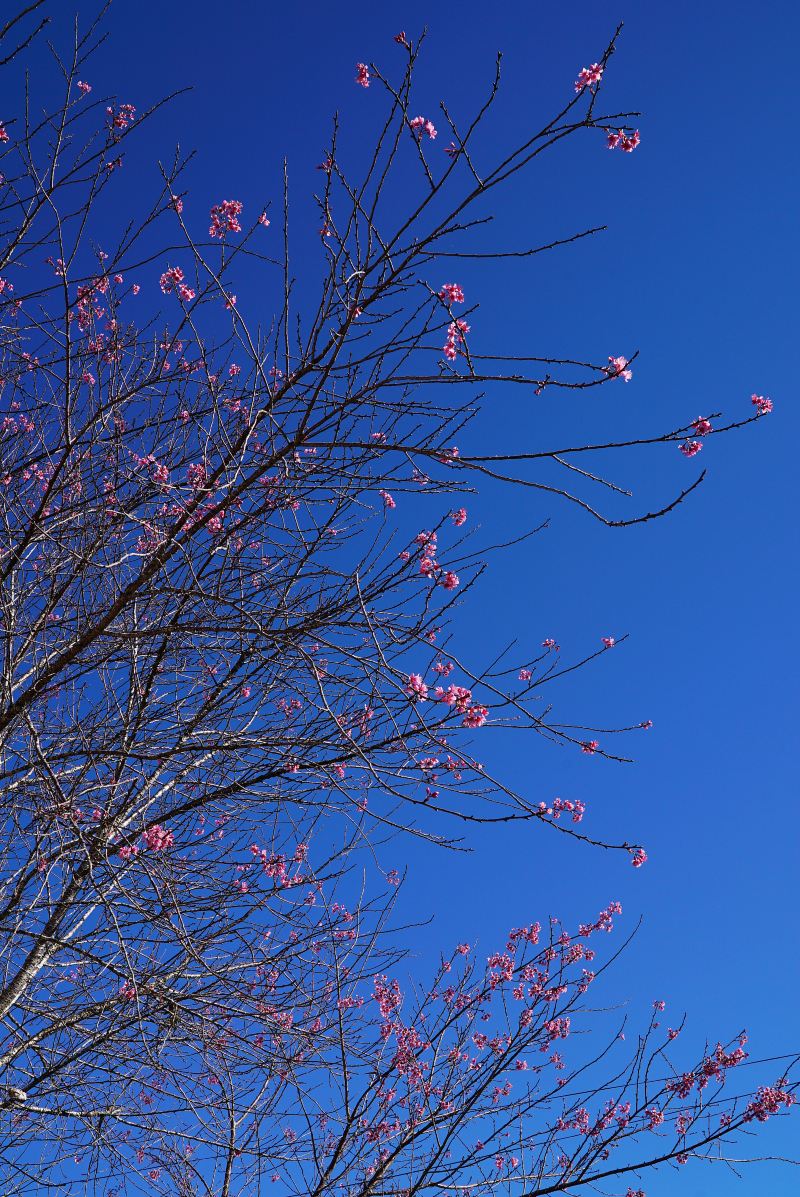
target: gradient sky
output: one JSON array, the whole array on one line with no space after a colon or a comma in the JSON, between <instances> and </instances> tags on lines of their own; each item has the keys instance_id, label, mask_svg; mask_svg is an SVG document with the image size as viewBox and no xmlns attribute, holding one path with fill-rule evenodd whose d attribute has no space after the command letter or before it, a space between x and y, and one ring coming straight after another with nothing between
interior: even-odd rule
<instances>
[{"instance_id":1,"label":"gradient sky","mask_svg":"<svg viewBox=\"0 0 800 1197\"><path fill-rule=\"evenodd\" d=\"M311 192L334 109L339 109L347 153L355 158L379 96L353 85L356 60L392 63L398 27L414 36L427 23L430 38L419 85L420 111L434 113L441 98L456 112L470 111L491 75L495 49L504 51L504 90L495 119L498 140L509 143L568 96L578 68L598 58L619 19L626 25L607 77L606 103L641 110L642 145L634 155L608 154L596 135L553 157L504 196L492 237L504 249L543 242L590 225L608 224L603 235L522 266L470 264L456 275L481 306L471 324L489 344L507 350L595 359L639 349L633 381L613 395L614 427L642 435L718 410L745 416L752 391L772 396L776 412L753 429L707 442L701 457L687 463L673 446L613 462L610 475L632 484L642 508L663 502L707 467L707 483L669 518L641 528L613 531L545 498L490 492L468 504L488 540L551 518L551 527L519 551L497 559L460 620L461 631L489 653L514 634L527 651L551 635L572 655L592 649L603 635L631 634L625 644L565 684L555 697L564 717L611 724L653 719L654 729L630 743L638 761L627 767L561 750L529 737L507 737L486 750L485 760L533 797L580 796L589 805L588 833L644 842L651 860L635 872L624 857L574 845L542 828L475 835L470 857L397 845L398 865L409 863L408 911L437 918L418 938L418 957L466 936L490 945L511 924L557 912L568 922L590 918L613 897L624 902L626 928L644 924L603 991L645 1020L651 999L667 999L671 1022L687 1009L692 1047L748 1029L755 1058L800 1050L797 1010L798 835L797 402L798 155L795 110L800 9L788 0L753 5L698 0L430 5L212 3L208 0L116 0L110 18L111 43L91 82L141 106L174 86L194 85L159 121L130 183L131 206L154 183L153 159L175 143L199 151L188 179L202 210L221 196L276 199L281 157L288 154L295 195ZM598 398L524 399L488 394L487 442L547 445L566 434L577 440L603 429L613 409ZM646 1181L648 1195L785 1197L797 1192L798 1170L761 1162L738 1179L730 1170L694 1167ZM788 1153L798 1128L784 1120L738 1154Z\"/></svg>"}]
</instances>

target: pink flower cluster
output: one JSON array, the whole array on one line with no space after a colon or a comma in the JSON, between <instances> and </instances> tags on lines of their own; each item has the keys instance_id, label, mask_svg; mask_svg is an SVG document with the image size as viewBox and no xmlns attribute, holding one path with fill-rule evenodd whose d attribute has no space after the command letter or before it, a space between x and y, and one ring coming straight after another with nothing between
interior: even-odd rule
<instances>
[{"instance_id":1,"label":"pink flower cluster","mask_svg":"<svg viewBox=\"0 0 800 1197\"><path fill-rule=\"evenodd\" d=\"M463 290L459 284L451 283L447 283L442 286L438 294L440 299L448 304L459 303L465 303L465 298Z\"/></svg>"},{"instance_id":2,"label":"pink flower cluster","mask_svg":"<svg viewBox=\"0 0 800 1197\"><path fill-rule=\"evenodd\" d=\"M699 441L689 439L679 446L681 452L685 457L690 458L694 456L701 451L702 445Z\"/></svg>"},{"instance_id":3,"label":"pink flower cluster","mask_svg":"<svg viewBox=\"0 0 800 1197\"><path fill-rule=\"evenodd\" d=\"M711 422L707 418L699 417L692 423L692 430L696 436L703 436L707 435L713 431Z\"/></svg>"},{"instance_id":4,"label":"pink flower cluster","mask_svg":"<svg viewBox=\"0 0 800 1197\"><path fill-rule=\"evenodd\" d=\"M625 382L629 382L632 377L632 371L628 368L628 359L622 356L613 357L609 356L608 360L609 364L605 369L607 374L611 377L622 378Z\"/></svg>"},{"instance_id":5,"label":"pink flower cluster","mask_svg":"<svg viewBox=\"0 0 800 1197\"><path fill-rule=\"evenodd\" d=\"M553 801L552 806L548 807L544 802L540 802L538 807L540 814L558 819L562 813L572 814L572 823L579 823L583 819L586 809L585 804L580 800L570 800L557 797Z\"/></svg>"},{"instance_id":6,"label":"pink flower cluster","mask_svg":"<svg viewBox=\"0 0 800 1197\"><path fill-rule=\"evenodd\" d=\"M365 88L370 87L370 77L367 64L360 62L357 65L357 73L355 79L356 83Z\"/></svg>"},{"instance_id":7,"label":"pink flower cluster","mask_svg":"<svg viewBox=\"0 0 800 1197\"><path fill-rule=\"evenodd\" d=\"M639 847L634 851L632 858L631 863L634 868L638 868L645 864L648 858L646 853L643 848Z\"/></svg>"},{"instance_id":8,"label":"pink flower cluster","mask_svg":"<svg viewBox=\"0 0 800 1197\"><path fill-rule=\"evenodd\" d=\"M609 130L607 136L607 147L612 150L617 149L630 153L637 148L640 143L640 134L637 129L631 134L627 134L622 130L613 131Z\"/></svg>"},{"instance_id":9,"label":"pink flower cluster","mask_svg":"<svg viewBox=\"0 0 800 1197\"><path fill-rule=\"evenodd\" d=\"M120 105L116 110L112 106L107 107L106 112L109 118L110 128L118 130L126 130L130 124L134 122L136 109L132 104L125 103Z\"/></svg>"},{"instance_id":10,"label":"pink flower cluster","mask_svg":"<svg viewBox=\"0 0 800 1197\"><path fill-rule=\"evenodd\" d=\"M184 272L180 267L174 266L168 268L160 277L160 286L163 293L168 294L174 292L183 302L188 302L196 298L196 292L184 283Z\"/></svg>"},{"instance_id":11,"label":"pink flower cluster","mask_svg":"<svg viewBox=\"0 0 800 1197\"><path fill-rule=\"evenodd\" d=\"M420 674L412 673L408 678L405 689L406 693L414 702L421 701L426 701L428 696L428 687Z\"/></svg>"},{"instance_id":12,"label":"pink flower cluster","mask_svg":"<svg viewBox=\"0 0 800 1197\"><path fill-rule=\"evenodd\" d=\"M236 200L225 200L212 207L210 212L211 220L209 231L210 237L224 239L227 233L232 232L237 233L241 231L241 225L239 219L243 209L243 202Z\"/></svg>"},{"instance_id":13,"label":"pink flower cluster","mask_svg":"<svg viewBox=\"0 0 800 1197\"><path fill-rule=\"evenodd\" d=\"M589 66L581 69L575 82L575 92L578 93L587 87L595 87L600 81L602 77L604 68L600 64L594 63Z\"/></svg>"},{"instance_id":14,"label":"pink flower cluster","mask_svg":"<svg viewBox=\"0 0 800 1197\"><path fill-rule=\"evenodd\" d=\"M787 1078L782 1078L773 1086L764 1086L759 1088L755 1098L749 1102L744 1115L744 1120L748 1122L754 1120L764 1122L770 1117L780 1112L781 1108L788 1109L796 1103L796 1098L793 1093L787 1091Z\"/></svg>"},{"instance_id":15,"label":"pink flower cluster","mask_svg":"<svg viewBox=\"0 0 800 1197\"><path fill-rule=\"evenodd\" d=\"M449 324L447 332L447 336L443 351L444 356L450 361L455 361L460 346L465 343L465 334L470 331L470 327L462 318Z\"/></svg>"},{"instance_id":16,"label":"pink flower cluster","mask_svg":"<svg viewBox=\"0 0 800 1197\"><path fill-rule=\"evenodd\" d=\"M154 824L143 833L143 838L148 849L155 852L162 851L173 846L174 842L174 836L172 832L165 830L160 824Z\"/></svg>"},{"instance_id":17,"label":"pink flower cluster","mask_svg":"<svg viewBox=\"0 0 800 1197\"><path fill-rule=\"evenodd\" d=\"M424 133L432 140L437 137L437 131L433 124L430 120L421 116L417 116L409 121L409 125L412 132L419 140Z\"/></svg>"},{"instance_id":18,"label":"pink flower cluster","mask_svg":"<svg viewBox=\"0 0 800 1197\"><path fill-rule=\"evenodd\" d=\"M751 397L751 402L755 407L758 415L770 414L773 410L773 401L767 397L754 394Z\"/></svg>"}]
</instances>

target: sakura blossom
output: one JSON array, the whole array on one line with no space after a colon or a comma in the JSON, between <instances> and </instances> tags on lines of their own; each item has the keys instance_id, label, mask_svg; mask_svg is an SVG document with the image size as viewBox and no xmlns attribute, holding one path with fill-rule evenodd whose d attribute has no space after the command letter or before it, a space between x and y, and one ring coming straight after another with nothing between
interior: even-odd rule
<instances>
[{"instance_id":1,"label":"sakura blossom","mask_svg":"<svg viewBox=\"0 0 800 1197\"><path fill-rule=\"evenodd\" d=\"M773 401L769 398L755 394L751 395L751 402L755 407L758 415L770 414L773 410Z\"/></svg>"},{"instance_id":2,"label":"sakura blossom","mask_svg":"<svg viewBox=\"0 0 800 1197\"><path fill-rule=\"evenodd\" d=\"M423 134L433 141L437 136L437 131L432 122L428 119L421 116L416 116L409 121L409 127L419 140Z\"/></svg>"},{"instance_id":3,"label":"sakura blossom","mask_svg":"<svg viewBox=\"0 0 800 1197\"><path fill-rule=\"evenodd\" d=\"M613 357L609 356L608 360L609 364L606 370L610 377L622 378L625 382L629 382L632 378L632 372L628 367L628 359L621 356Z\"/></svg>"},{"instance_id":4,"label":"sakura blossom","mask_svg":"<svg viewBox=\"0 0 800 1197\"><path fill-rule=\"evenodd\" d=\"M607 147L612 150L617 149L630 153L637 148L640 143L640 134L638 129L629 134L622 129L615 131L609 130L607 136Z\"/></svg>"},{"instance_id":5,"label":"sakura blossom","mask_svg":"<svg viewBox=\"0 0 800 1197\"><path fill-rule=\"evenodd\" d=\"M464 292L459 284L451 283L443 284L439 292L439 298L449 305L456 303L465 303Z\"/></svg>"},{"instance_id":6,"label":"sakura blossom","mask_svg":"<svg viewBox=\"0 0 800 1197\"><path fill-rule=\"evenodd\" d=\"M209 229L209 235L213 238L224 239L230 231L236 233L241 232L241 224L239 219L243 210L243 202L236 200L224 200L213 206L210 211L211 223Z\"/></svg>"},{"instance_id":7,"label":"sakura blossom","mask_svg":"<svg viewBox=\"0 0 800 1197\"><path fill-rule=\"evenodd\" d=\"M593 63L589 67L585 67L581 69L575 82L574 88L576 93L580 92L585 88L595 88L602 78L604 67L597 63Z\"/></svg>"},{"instance_id":8,"label":"sakura blossom","mask_svg":"<svg viewBox=\"0 0 800 1197\"><path fill-rule=\"evenodd\" d=\"M700 441L688 439L679 446L681 452L685 457L690 458L694 456L702 450L702 445Z\"/></svg>"},{"instance_id":9,"label":"sakura blossom","mask_svg":"<svg viewBox=\"0 0 800 1197\"><path fill-rule=\"evenodd\" d=\"M366 63L358 62L356 70L356 83L365 88L370 87L370 74Z\"/></svg>"},{"instance_id":10,"label":"sakura blossom","mask_svg":"<svg viewBox=\"0 0 800 1197\"><path fill-rule=\"evenodd\" d=\"M414 701L425 701L428 696L428 687L420 674L414 673L409 675L405 688L407 695Z\"/></svg>"},{"instance_id":11,"label":"sakura blossom","mask_svg":"<svg viewBox=\"0 0 800 1197\"><path fill-rule=\"evenodd\" d=\"M462 318L449 324L447 331L447 336L443 351L444 356L450 361L455 361L460 348L465 342L465 335L470 331L470 327Z\"/></svg>"}]
</instances>

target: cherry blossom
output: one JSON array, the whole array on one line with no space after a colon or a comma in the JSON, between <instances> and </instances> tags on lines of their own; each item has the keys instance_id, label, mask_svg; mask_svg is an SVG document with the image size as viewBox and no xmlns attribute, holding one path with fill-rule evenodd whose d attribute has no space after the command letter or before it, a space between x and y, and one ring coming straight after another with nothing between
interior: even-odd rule
<instances>
[{"instance_id":1,"label":"cherry blossom","mask_svg":"<svg viewBox=\"0 0 800 1197\"><path fill-rule=\"evenodd\" d=\"M702 450L702 445L698 440L687 440L679 446L681 452L685 457L690 458L694 456Z\"/></svg>"},{"instance_id":2,"label":"cherry blossom","mask_svg":"<svg viewBox=\"0 0 800 1197\"><path fill-rule=\"evenodd\" d=\"M615 131L609 130L607 136L607 145L609 149L620 149L625 152L631 152L637 148L640 143L640 135L639 130L635 130L632 134L628 134L621 130Z\"/></svg>"},{"instance_id":3,"label":"cherry blossom","mask_svg":"<svg viewBox=\"0 0 800 1197\"><path fill-rule=\"evenodd\" d=\"M448 304L461 303L465 302L464 292L459 284L451 283L447 283L442 286L439 292L439 298Z\"/></svg>"},{"instance_id":4,"label":"cherry blossom","mask_svg":"<svg viewBox=\"0 0 800 1197\"><path fill-rule=\"evenodd\" d=\"M604 67L597 63L593 63L591 66L582 68L579 73L574 86L576 94L580 92L587 87L595 88L602 78Z\"/></svg>"},{"instance_id":5,"label":"cherry blossom","mask_svg":"<svg viewBox=\"0 0 800 1197\"><path fill-rule=\"evenodd\" d=\"M609 365L606 370L610 377L615 377L622 378L625 382L629 382L632 377L632 372L628 367L628 361L625 357L619 356L616 357L608 356Z\"/></svg>"},{"instance_id":6,"label":"cherry blossom","mask_svg":"<svg viewBox=\"0 0 800 1197\"><path fill-rule=\"evenodd\" d=\"M416 116L409 121L409 125L413 133L419 138L424 134L432 140L437 137L437 131L433 124L430 120L420 116Z\"/></svg>"},{"instance_id":7,"label":"cherry blossom","mask_svg":"<svg viewBox=\"0 0 800 1197\"><path fill-rule=\"evenodd\" d=\"M408 696L414 701L425 701L428 696L428 687L420 674L413 673L409 675L405 689Z\"/></svg>"},{"instance_id":8,"label":"cherry blossom","mask_svg":"<svg viewBox=\"0 0 800 1197\"><path fill-rule=\"evenodd\" d=\"M241 225L239 219L243 210L243 202L236 200L224 200L213 206L210 211L211 221L208 234L213 238L224 239L228 232L241 232Z\"/></svg>"},{"instance_id":9,"label":"cherry blossom","mask_svg":"<svg viewBox=\"0 0 800 1197\"><path fill-rule=\"evenodd\" d=\"M367 64L360 62L357 65L357 72L355 80L361 87L368 88L370 85L370 77Z\"/></svg>"},{"instance_id":10,"label":"cherry blossom","mask_svg":"<svg viewBox=\"0 0 800 1197\"><path fill-rule=\"evenodd\" d=\"M763 415L773 412L773 402L770 398L754 394L751 397L751 402L755 407L758 415Z\"/></svg>"}]
</instances>

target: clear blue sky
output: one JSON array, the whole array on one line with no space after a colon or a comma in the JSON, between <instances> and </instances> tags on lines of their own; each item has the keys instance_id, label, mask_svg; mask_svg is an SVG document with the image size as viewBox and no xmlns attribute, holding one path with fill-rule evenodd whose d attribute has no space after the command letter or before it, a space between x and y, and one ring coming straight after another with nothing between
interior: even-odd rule
<instances>
[{"instance_id":1,"label":"clear blue sky","mask_svg":"<svg viewBox=\"0 0 800 1197\"><path fill-rule=\"evenodd\" d=\"M511 923L557 911L566 921L592 917L610 898L621 898L629 927L643 913L644 928L617 968L610 991L643 1014L650 999L664 997L671 1011L689 1010L693 1044L748 1028L756 1057L800 1048L797 1013L798 704L797 472L798 172L796 118L799 11L790 0L756 5L708 0L477 4L267 4L202 0L116 0L110 20L113 45L91 81L140 106L177 84L195 86L159 123L154 146L166 156L174 139L200 152L189 179L198 197L275 198L281 157L288 154L296 192L310 191L335 107L354 154L376 95L352 84L356 60L391 62L397 28L431 30L419 105L432 113L442 97L456 111L474 107L476 83L490 78L494 49L503 49L505 81L498 136L510 140L569 93L578 68L598 58L618 19L627 23L608 78L608 102L641 110L642 145L634 155L612 155L588 140L518 187L498 214L497 241L508 247L561 235L589 224L609 224L603 237L524 267L465 268L460 280L479 301L481 335L496 346L595 359L640 349L634 380L616 400L618 427L655 431L714 410L745 414L753 390L772 396L776 413L752 430L706 444L700 463L710 470L705 487L669 519L641 529L613 532L551 502L490 494L470 505L491 539L493 528L525 528L551 514L552 527L521 554L496 562L463 622L475 634L510 628L529 646L552 634L568 652L594 647L601 635L631 633L628 642L565 686L558 700L564 714L615 723L652 717L655 729L634 741L637 763L626 768L513 737L502 745L506 773L531 795L582 797L590 807L589 832L643 841L651 855L647 868L634 872L623 858L581 849L535 827L529 834L481 833L468 860L398 847L410 863L409 910L437 913L436 931L420 934L419 953L466 935L491 943ZM762 1163L743 1175L698 1168L647 1182L648 1195L782 1197L797 1192L798 1172ZM537 446L566 433L604 426L597 400L560 400L546 409L491 395L493 428ZM648 505L694 478L698 468L671 448L615 466ZM772 1126L754 1148L788 1151L795 1126ZM131 203L153 178L131 172ZM485 759L500 768L500 742Z\"/></svg>"}]
</instances>

